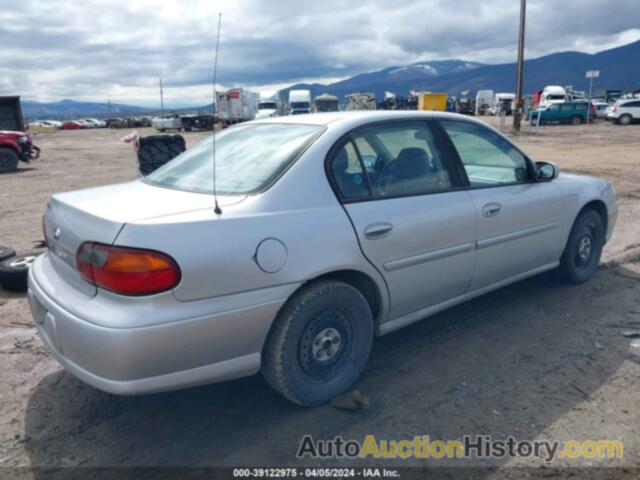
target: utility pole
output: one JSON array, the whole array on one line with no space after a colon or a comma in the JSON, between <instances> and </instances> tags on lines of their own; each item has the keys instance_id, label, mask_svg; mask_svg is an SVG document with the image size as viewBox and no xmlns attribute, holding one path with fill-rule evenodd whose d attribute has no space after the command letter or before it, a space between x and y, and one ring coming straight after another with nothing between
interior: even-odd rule
<instances>
[{"instance_id":1,"label":"utility pole","mask_svg":"<svg viewBox=\"0 0 640 480\"><path fill-rule=\"evenodd\" d=\"M164 109L163 90L163 86L162 79L160 76L159 83L160 92L161 110L161 111L164 116Z\"/></svg>"},{"instance_id":2,"label":"utility pole","mask_svg":"<svg viewBox=\"0 0 640 480\"><path fill-rule=\"evenodd\" d=\"M521 0L520 13L518 52L517 69L515 109L513 113L513 127L515 132L520 132L521 128L521 119L523 111L523 82L524 54L525 32L526 6L526 0Z\"/></svg>"}]
</instances>

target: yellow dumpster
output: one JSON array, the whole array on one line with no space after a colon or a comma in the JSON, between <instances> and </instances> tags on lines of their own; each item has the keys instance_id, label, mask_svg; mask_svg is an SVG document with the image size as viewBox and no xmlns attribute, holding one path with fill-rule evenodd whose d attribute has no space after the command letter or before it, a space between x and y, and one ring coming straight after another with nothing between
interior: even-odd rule
<instances>
[{"instance_id":1,"label":"yellow dumpster","mask_svg":"<svg viewBox=\"0 0 640 480\"><path fill-rule=\"evenodd\" d=\"M449 96L445 93L421 92L418 97L418 110L429 110L446 111L446 106L448 97Z\"/></svg>"}]
</instances>

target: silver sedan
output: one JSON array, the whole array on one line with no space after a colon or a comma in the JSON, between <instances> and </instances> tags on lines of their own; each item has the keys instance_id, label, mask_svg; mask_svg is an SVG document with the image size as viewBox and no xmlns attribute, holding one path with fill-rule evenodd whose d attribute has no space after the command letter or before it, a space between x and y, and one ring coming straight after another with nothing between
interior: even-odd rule
<instances>
[{"instance_id":1,"label":"silver sedan","mask_svg":"<svg viewBox=\"0 0 640 480\"><path fill-rule=\"evenodd\" d=\"M533 161L498 132L471 118L445 113L409 112L339 112L250 121L216 134L214 171L212 139L205 140L147 177L129 183L53 195L43 220L49 251L37 259L30 271L28 295L40 336L52 355L70 372L90 385L115 394L136 394L170 390L262 373L271 385L291 401L305 405L318 405L349 389L366 366L374 336L386 334L449 307L533 275L556 268L558 277L572 283L586 282L596 271L603 246L613 232L618 207L610 184L596 178L560 173L554 164Z\"/></svg>"}]
</instances>

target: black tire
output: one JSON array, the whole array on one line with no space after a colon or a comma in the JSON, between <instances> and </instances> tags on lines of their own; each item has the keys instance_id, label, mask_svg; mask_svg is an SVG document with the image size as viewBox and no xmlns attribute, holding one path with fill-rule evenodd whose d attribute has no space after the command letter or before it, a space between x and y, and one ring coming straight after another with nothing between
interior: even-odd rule
<instances>
[{"instance_id":1,"label":"black tire","mask_svg":"<svg viewBox=\"0 0 640 480\"><path fill-rule=\"evenodd\" d=\"M580 125L583 123L582 117L575 115L576 116L572 116L570 120L570 124L575 126Z\"/></svg>"},{"instance_id":2,"label":"black tire","mask_svg":"<svg viewBox=\"0 0 640 480\"><path fill-rule=\"evenodd\" d=\"M6 291L27 291L27 281L28 271L35 258L42 252L34 252L11 257L0 262L0 284Z\"/></svg>"},{"instance_id":3,"label":"black tire","mask_svg":"<svg viewBox=\"0 0 640 480\"><path fill-rule=\"evenodd\" d=\"M16 255L16 254L15 250L11 249L11 248L0 245L0 262L8 258L10 258Z\"/></svg>"},{"instance_id":4,"label":"black tire","mask_svg":"<svg viewBox=\"0 0 640 480\"><path fill-rule=\"evenodd\" d=\"M12 150L7 148L0 148L0 173L5 173L12 172L17 170L19 159L18 155Z\"/></svg>"},{"instance_id":5,"label":"black tire","mask_svg":"<svg viewBox=\"0 0 640 480\"><path fill-rule=\"evenodd\" d=\"M186 143L184 139L181 135L156 135L154 136L142 137L139 141L138 157L139 171L144 177L151 173L186 150Z\"/></svg>"},{"instance_id":6,"label":"black tire","mask_svg":"<svg viewBox=\"0 0 640 480\"><path fill-rule=\"evenodd\" d=\"M595 210L587 209L580 214L575 221L569 236L568 241L560 261L560 265L558 271L562 280L568 283L575 284L583 283L589 280L597 270L605 240L605 233L603 220Z\"/></svg>"},{"instance_id":7,"label":"black tire","mask_svg":"<svg viewBox=\"0 0 640 480\"><path fill-rule=\"evenodd\" d=\"M312 283L304 287L289 299L278 315L268 336L262 357L262 372L268 383L290 401L305 406L320 405L349 389L364 369L368 359L373 339L373 319L370 306L360 291L346 283L328 280Z\"/></svg>"},{"instance_id":8,"label":"black tire","mask_svg":"<svg viewBox=\"0 0 640 480\"><path fill-rule=\"evenodd\" d=\"M633 119L631 115L628 114L624 114L619 117L618 122L621 125L625 125L623 126L629 125L631 124Z\"/></svg>"}]
</instances>

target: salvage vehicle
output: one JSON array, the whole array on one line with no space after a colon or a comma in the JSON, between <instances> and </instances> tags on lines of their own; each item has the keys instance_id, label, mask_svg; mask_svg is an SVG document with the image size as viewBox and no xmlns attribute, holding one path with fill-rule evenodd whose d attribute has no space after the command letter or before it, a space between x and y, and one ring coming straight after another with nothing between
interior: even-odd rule
<instances>
[{"instance_id":1,"label":"salvage vehicle","mask_svg":"<svg viewBox=\"0 0 640 480\"><path fill-rule=\"evenodd\" d=\"M345 105L344 107L345 111L370 110L376 110L377 106L375 98L375 94L371 92L357 92L345 96Z\"/></svg>"},{"instance_id":2,"label":"salvage vehicle","mask_svg":"<svg viewBox=\"0 0 640 480\"><path fill-rule=\"evenodd\" d=\"M62 125L61 129L64 130L73 130L84 129L89 128L86 126L78 121L65 121Z\"/></svg>"},{"instance_id":3,"label":"salvage vehicle","mask_svg":"<svg viewBox=\"0 0 640 480\"><path fill-rule=\"evenodd\" d=\"M182 127L185 131L200 130L209 130L213 129L215 117L211 114L204 114L202 115L184 115L181 117Z\"/></svg>"},{"instance_id":4,"label":"salvage vehicle","mask_svg":"<svg viewBox=\"0 0 640 480\"><path fill-rule=\"evenodd\" d=\"M584 101L579 101L571 102L551 103L530 112L530 124L534 125L538 124L542 125L551 124L564 124L579 125L587 122L588 119L592 120L596 118L596 111L594 106L588 102Z\"/></svg>"},{"instance_id":5,"label":"salvage vehicle","mask_svg":"<svg viewBox=\"0 0 640 480\"><path fill-rule=\"evenodd\" d=\"M165 132L167 130L182 130L183 126L182 121L180 115L176 114L167 114L160 117L156 117L152 119L152 127L161 132Z\"/></svg>"},{"instance_id":6,"label":"salvage vehicle","mask_svg":"<svg viewBox=\"0 0 640 480\"><path fill-rule=\"evenodd\" d=\"M499 132L472 118L441 112L376 111L311 114L252 121L222 131L191 148L146 177L130 183L55 194L47 206L43 223L48 249L30 268L28 297L40 337L53 356L70 372L93 387L120 395L164 391L263 373L268 383L289 400L302 405L319 405L350 389L367 363L374 336L386 334L447 308L525 278L554 269L562 280L575 284L587 281L596 272L603 246L611 238L618 210L612 187L604 179L561 173L553 163L533 161ZM211 161L215 137L216 162Z\"/></svg>"},{"instance_id":7,"label":"salvage vehicle","mask_svg":"<svg viewBox=\"0 0 640 480\"><path fill-rule=\"evenodd\" d=\"M5 173L14 171L18 168L19 160L27 163L38 158L40 154L40 148L34 145L30 133L26 132L12 131L0 131L0 173Z\"/></svg>"},{"instance_id":8,"label":"salvage vehicle","mask_svg":"<svg viewBox=\"0 0 640 480\"><path fill-rule=\"evenodd\" d=\"M624 99L618 100L606 114L606 119L622 125L628 125L636 121L640 121L640 99L636 98L637 99Z\"/></svg>"},{"instance_id":9,"label":"salvage vehicle","mask_svg":"<svg viewBox=\"0 0 640 480\"><path fill-rule=\"evenodd\" d=\"M325 112L334 112L339 111L338 97L336 96L325 93L315 97L314 102L314 111L318 113Z\"/></svg>"}]
</instances>

